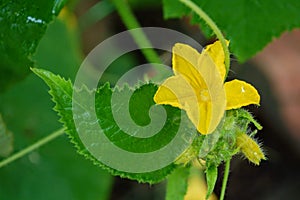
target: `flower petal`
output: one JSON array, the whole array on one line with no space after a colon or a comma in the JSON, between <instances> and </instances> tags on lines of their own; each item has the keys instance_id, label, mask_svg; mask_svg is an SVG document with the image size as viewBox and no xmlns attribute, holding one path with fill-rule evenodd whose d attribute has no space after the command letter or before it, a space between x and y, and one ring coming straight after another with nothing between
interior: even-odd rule
<instances>
[{"instance_id":1,"label":"flower petal","mask_svg":"<svg viewBox=\"0 0 300 200\"><path fill-rule=\"evenodd\" d=\"M179 75L179 74L185 77L195 89L196 88L202 87L203 84L201 76L199 74L199 69L197 69L197 63L200 56L200 53L196 50L190 46L185 44L180 43L176 43L173 48L172 51L173 52L172 56L172 60L173 70L175 75Z\"/></svg>"},{"instance_id":2,"label":"flower petal","mask_svg":"<svg viewBox=\"0 0 300 200\"><path fill-rule=\"evenodd\" d=\"M221 104L218 101L213 103L210 101L212 95L214 99L216 99L215 94L211 95L207 92L206 94L200 91L207 91L209 90L199 88L196 92L186 79L180 75L169 77L159 88L154 96L154 101L158 104L165 104L173 106L185 110L189 118L194 125L201 134L208 134L214 131L221 119L224 113L225 109L225 91L223 100ZM219 107L223 104L222 108Z\"/></svg>"},{"instance_id":3,"label":"flower petal","mask_svg":"<svg viewBox=\"0 0 300 200\"><path fill-rule=\"evenodd\" d=\"M211 103L212 102L199 102L195 104L187 104L185 107L185 109L189 118L201 134L208 134L214 131L216 127L214 125L211 125L212 120L211 113L212 108Z\"/></svg>"},{"instance_id":4,"label":"flower petal","mask_svg":"<svg viewBox=\"0 0 300 200\"><path fill-rule=\"evenodd\" d=\"M200 113L200 119L198 129L199 132L203 134L208 134L213 132L216 128L220 122L224 114L226 106L226 98L225 91L223 83L223 79L221 76L217 67L213 62L209 55L205 52L203 52L200 57L198 61L199 71L201 77L202 77L207 88L200 90L200 99L199 103ZM205 96L208 95L208 97Z\"/></svg>"},{"instance_id":5,"label":"flower petal","mask_svg":"<svg viewBox=\"0 0 300 200\"><path fill-rule=\"evenodd\" d=\"M204 51L200 54L193 48L187 45L178 43L173 48L173 68L175 76L168 78L158 89L154 97L154 101L158 104L168 104L182 109L186 111L189 118L201 134L208 134L213 132L220 122L224 114L226 106L226 96L222 78L218 68L209 55L209 54Z\"/></svg>"},{"instance_id":6,"label":"flower petal","mask_svg":"<svg viewBox=\"0 0 300 200\"><path fill-rule=\"evenodd\" d=\"M250 84L240 80L235 80L228 82L225 83L224 86L225 87L227 103L226 110L235 109L252 104L256 104L259 105L260 101L260 96L255 88Z\"/></svg>"},{"instance_id":7,"label":"flower petal","mask_svg":"<svg viewBox=\"0 0 300 200\"><path fill-rule=\"evenodd\" d=\"M183 109L185 108L185 105L190 104L196 103L197 105L197 96L196 92L186 79L182 76L180 75L176 75L178 76L173 76L165 80L158 89L155 95L154 94L154 99L155 103L160 104L166 104Z\"/></svg>"},{"instance_id":8,"label":"flower petal","mask_svg":"<svg viewBox=\"0 0 300 200\"><path fill-rule=\"evenodd\" d=\"M221 75L222 79L224 80L226 72L225 63L225 57L223 48L220 41L219 41L214 42L214 43L207 46L206 47L204 51L204 52L208 53L211 58L213 61L217 66ZM229 41L225 41L227 42L227 46L229 45Z\"/></svg>"}]
</instances>

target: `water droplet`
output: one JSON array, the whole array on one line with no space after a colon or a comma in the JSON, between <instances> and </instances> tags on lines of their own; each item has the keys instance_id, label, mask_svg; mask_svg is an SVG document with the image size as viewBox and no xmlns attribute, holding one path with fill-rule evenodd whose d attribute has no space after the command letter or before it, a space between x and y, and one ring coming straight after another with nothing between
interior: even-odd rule
<instances>
[{"instance_id":1,"label":"water droplet","mask_svg":"<svg viewBox=\"0 0 300 200\"><path fill-rule=\"evenodd\" d=\"M241 88L241 92L244 93L245 93L245 90L243 86Z\"/></svg>"},{"instance_id":2,"label":"water droplet","mask_svg":"<svg viewBox=\"0 0 300 200\"><path fill-rule=\"evenodd\" d=\"M45 23L43 20L35 18L36 17L28 16L27 19L26 23L27 21L27 23L30 22L42 24L46 24Z\"/></svg>"}]
</instances>

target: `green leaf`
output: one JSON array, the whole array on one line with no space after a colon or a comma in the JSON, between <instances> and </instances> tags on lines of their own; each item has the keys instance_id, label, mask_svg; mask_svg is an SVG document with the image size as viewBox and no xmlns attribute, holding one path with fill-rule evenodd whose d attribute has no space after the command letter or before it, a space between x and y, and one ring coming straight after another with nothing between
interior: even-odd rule
<instances>
[{"instance_id":1,"label":"green leaf","mask_svg":"<svg viewBox=\"0 0 300 200\"><path fill-rule=\"evenodd\" d=\"M6 87L19 80L24 78L29 72L29 67L33 67L34 63L31 59L32 55L33 55L40 40L45 33L48 23L50 23L55 15L57 15L64 4L65 0L35 1L34 0L24 1L16 0L18 1L5 0L0 3L0 61L1 59L0 67L0 91L3 91Z\"/></svg>"},{"instance_id":2,"label":"green leaf","mask_svg":"<svg viewBox=\"0 0 300 200\"><path fill-rule=\"evenodd\" d=\"M178 167L172 174L168 176L167 183L166 196L166 200L183 200L185 195L187 191L188 182L188 178L190 173L190 168L188 167L180 166L182 167Z\"/></svg>"},{"instance_id":3,"label":"green leaf","mask_svg":"<svg viewBox=\"0 0 300 200\"><path fill-rule=\"evenodd\" d=\"M207 165L207 167L205 171L206 175L207 186L207 190L206 199L208 199L211 195L212 194L217 180L218 172L217 166L213 165Z\"/></svg>"},{"instance_id":4,"label":"green leaf","mask_svg":"<svg viewBox=\"0 0 300 200\"><path fill-rule=\"evenodd\" d=\"M92 114L85 106L84 100L92 98L90 90L89 92L84 86L78 93L81 97L84 97L82 102L75 101L79 108L72 107L72 102L73 88L71 82L49 72L41 69L32 69L35 73L43 79L50 88L50 93L54 99L52 99L56 104L55 109L61 117L60 121L63 122L67 129L67 133L77 148L78 152L96 164L107 170L114 175L136 180L140 182L156 183L162 180L175 168L175 164L171 163L164 167L155 171L136 173L132 173L118 170L110 167L101 162L92 155L82 141L83 137L92 142L90 148L98 144L103 146L106 142L94 140L100 135L104 133L111 143L127 151L135 153L143 153L152 152L165 146L177 133L181 119L181 113L179 109L168 106L164 106L167 114L167 119L162 129L156 134L150 137L145 138L135 137L135 135L127 135L127 131L131 134L129 125L128 130L121 129L116 121L112 112L112 106L120 113L124 113L124 118L126 118L126 113L121 110L124 105L128 104L123 97L127 95L130 91L129 87L125 87L121 90L115 90L114 93L119 102L111 104L113 92L108 84L101 87L97 90L95 102L98 123L101 127L103 132L89 128L96 123L87 121ZM147 107L154 105L153 96L157 88L154 84L147 84L134 91L134 95L130 99L129 106L134 106L136 110L141 111ZM140 124L145 124L148 119L144 112L132 112L130 114L133 119L138 120ZM195 129L185 117L187 125L181 125L185 128L183 130L187 137L195 133ZM77 131L73 118L79 120L82 125L79 129L84 131L84 136L80 136ZM74 109L81 109L80 114L73 115ZM174 156L174 152L169 152L169 154ZM176 147L176 151L180 150L180 147ZM158 114L153 112L156 118ZM96 157L104 156L100 154ZM167 159L169 155L164 155ZM111 159L115 158L111 155Z\"/></svg>"},{"instance_id":5,"label":"green leaf","mask_svg":"<svg viewBox=\"0 0 300 200\"><path fill-rule=\"evenodd\" d=\"M13 150L13 134L8 130L7 129L3 121L1 114L0 115L0 157L7 157Z\"/></svg>"},{"instance_id":6,"label":"green leaf","mask_svg":"<svg viewBox=\"0 0 300 200\"><path fill-rule=\"evenodd\" d=\"M230 47L234 54L241 61L245 61L253 56L270 42L272 41L274 37L279 37L283 32L300 26L300 1L296 0L289 0L285 1L277 0L252 1L240 0L225 0L221 1L217 0L192 0L200 7L212 18L230 41ZM164 0L164 14L165 18L177 18L191 14L191 9L186 8L180 1ZM192 21L201 25L207 31L207 27L200 18L193 13Z\"/></svg>"}]
</instances>

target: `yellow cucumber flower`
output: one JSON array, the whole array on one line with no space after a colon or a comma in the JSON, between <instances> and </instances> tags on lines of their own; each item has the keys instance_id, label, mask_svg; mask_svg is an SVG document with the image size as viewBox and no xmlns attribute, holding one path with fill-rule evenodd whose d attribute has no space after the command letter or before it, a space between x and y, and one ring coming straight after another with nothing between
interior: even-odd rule
<instances>
[{"instance_id":1,"label":"yellow cucumber flower","mask_svg":"<svg viewBox=\"0 0 300 200\"><path fill-rule=\"evenodd\" d=\"M154 97L154 101L158 104L167 104L185 110L190 120L201 134L208 134L213 132L220 122L226 110L234 109L251 104L255 104L259 105L260 97L256 89L251 85L243 81L235 80L224 83L226 71L224 62L225 58L221 43L218 41L208 46L200 53L196 50L188 45L180 43L176 43L172 50L173 53L172 58L173 70L175 75L168 78L160 85Z\"/></svg>"}]
</instances>

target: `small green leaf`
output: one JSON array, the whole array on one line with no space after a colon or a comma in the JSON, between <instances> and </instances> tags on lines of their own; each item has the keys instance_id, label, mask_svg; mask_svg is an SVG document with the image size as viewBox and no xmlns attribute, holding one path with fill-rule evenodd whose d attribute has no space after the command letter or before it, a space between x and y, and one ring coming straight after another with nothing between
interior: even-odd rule
<instances>
[{"instance_id":1,"label":"small green leaf","mask_svg":"<svg viewBox=\"0 0 300 200\"><path fill-rule=\"evenodd\" d=\"M208 199L211 195L213 192L216 182L218 174L218 171L217 166L213 165L210 165L208 164L205 172L206 174L207 188L208 186L207 190L206 199Z\"/></svg>"},{"instance_id":2,"label":"small green leaf","mask_svg":"<svg viewBox=\"0 0 300 200\"><path fill-rule=\"evenodd\" d=\"M7 157L13 150L13 134L8 130L7 129L4 123L1 114L0 117L0 157Z\"/></svg>"},{"instance_id":3,"label":"small green leaf","mask_svg":"<svg viewBox=\"0 0 300 200\"><path fill-rule=\"evenodd\" d=\"M94 145L106 145L95 139L100 134L105 134L113 144L124 150L135 153L145 153L155 151L165 146L177 133L181 120L184 120L188 122L186 125L182 125L182 132L186 133L187 138L180 138L185 141L190 136L195 134L195 130L186 117L181 119L181 113L179 109L168 106L164 106L167 114L167 119L162 129L156 134L150 137L143 138L127 135L125 130L120 128L116 122L112 111L112 107L118 110L126 120L125 112L120 109L128 103L124 100L122 95L129 93L130 89L127 87L121 90L116 90L115 94L119 103L111 103L113 92L108 84L101 87L97 90L95 96L97 120L103 132L98 132L98 130L91 130L92 123L86 122L86 117L91 115L84 102L75 101L79 108L72 107L72 99L73 87L71 81L67 81L59 76L47 71L40 69L32 69L32 71L42 78L50 88L50 93L53 98L52 100L56 103L54 110L58 112L59 116L61 117L60 121L64 124L67 129L66 131L72 141L75 145L79 153L92 161L97 165L109 171L111 174L136 180L140 182L156 183L164 179L175 168L175 164L171 163L160 169L154 171L139 173L132 173L118 170L106 165L97 159L103 155L97 155L96 159L83 143L78 133L75 125L74 118L78 119L84 125L80 128L84 133L85 137L94 144L89 147L90 149ZM142 109L154 105L153 96L156 90L157 86L151 84L147 84L132 92L134 92L129 101L129 105L135 107L131 113L133 119L141 124L145 124L149 122L148 117ZM90 92L84 87L77 93L85 98L82 99L93 98ZM73 115L74 109L82 109L81 114ZM167 158L175 153L171 151L167 155L163 155ZM158 115L157 113L150 110L150 114ZM180 150L180 146L176 147L176 151ZM158 162L153 159L153 163ZM131 133L129 125L129 133ZM135 112L137 110L142 112Z\"/></svg>"},{"instance_id":4,"label":"small green leaf","mask_svg":"<svg viewBox=\"0 0 300 200\"><path fill-rule=\"evenodd\" d=\"M241 61L245 61L254 55L264 47L276 37L278 37L284 32L300 26L300 1L296 0L288 0L284 1L278 0L250 1L240 0L192 0L200 7L212 18L230 41L230 47L234 54ZM164 0L164 18L178 18L192 14L191 10L185 7L180 1ZM205 31L203 32L209 33L207 26L197 15L193 14L192 17L192 21L200 25Z\"/></svg>"},{"instance_id":5,"label":"small green leaf","mask_svg":"<svg viewBox=\"0 0 300 200\"><path fill-rule=\"evenodd\" d=\"M66 1L64 0L36 1L32 0L26 1L17 1L5 0L0 3L0 61L1 59L0 68L0 91L2 91L8 86L15 82L24 78L29 72L29 68L34 65L33 61L31 60L32 56L35 52L40 40L45 33L47 26L52 20L54 16L58 13Z\"/></svg>"},{"instance_id":6,"label":"small green leaf","mask_svg":"<svg viewBox=\"0 0 300 200\"><path fill-rule=\"evenodd\" d=\"M166 199L167 200L183 200L185 195L187 191L188 182L188 178L190 173L190 168L181 166L182 167L178 167L172 174L168 176L167 180Z\"/></svg>"}]
</instances>

